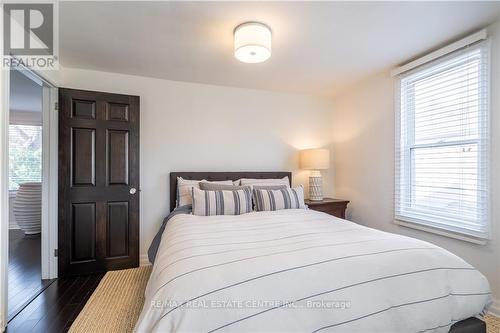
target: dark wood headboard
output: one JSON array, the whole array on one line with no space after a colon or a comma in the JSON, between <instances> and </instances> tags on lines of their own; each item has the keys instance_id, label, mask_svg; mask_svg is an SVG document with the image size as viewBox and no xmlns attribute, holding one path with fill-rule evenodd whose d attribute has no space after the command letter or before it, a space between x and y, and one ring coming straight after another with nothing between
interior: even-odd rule
<instances>
[{"instance_id":1,"label":"dark wood headboard","mask_svg":"<svg viewBox=\"0 0 500 333\"><path fill-rule=\"evenodd\" d=\"M241 178L270 179L278 179L288 177L291 185L292 180L292 176L291 172L170 172L170 212L176 207L176 199L177 177L181 177L185 179L196 180L218 181L225 180L237 180Z\"/></svg>"}]
</instances>

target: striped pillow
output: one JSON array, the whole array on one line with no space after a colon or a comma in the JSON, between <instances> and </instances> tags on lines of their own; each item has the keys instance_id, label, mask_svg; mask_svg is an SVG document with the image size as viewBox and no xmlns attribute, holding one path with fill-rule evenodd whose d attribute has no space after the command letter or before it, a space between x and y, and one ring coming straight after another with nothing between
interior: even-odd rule
<instances>
[{"instance_id":1,"label":"striped pillow","mask_svg":"<svg viewBox=\"0 0 500 333\"><path fill-rule=\"evenodd\" d=\"M225 215L238 215L252 212L252 204L251 191L249 187L240 190L232 191L219 190L217 191L205 191L192 187L192 194L193 201L192 206L192 211L194 215L202 216Z\"/></svg>"},{"instance_id":2,"label":"striped pillow","mask_svg":"<svg viewBox=\"0 0 500 333\"><path fill-rule=\"evenodd\" d=\"M294 188L287 188L276 190L254 189L253 193L253 197L256 211L272 211L284 209L302 209L306 208L304 201L304 191L302 186Z\"/></svg>"}]
</instances>

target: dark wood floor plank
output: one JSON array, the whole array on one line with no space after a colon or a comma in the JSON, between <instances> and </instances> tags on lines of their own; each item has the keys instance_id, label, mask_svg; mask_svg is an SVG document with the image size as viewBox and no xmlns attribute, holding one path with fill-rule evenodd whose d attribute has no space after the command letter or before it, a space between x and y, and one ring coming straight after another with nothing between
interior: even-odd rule
<instances>
[{"instance_id":1,"label":"dark wood floor plank","mask_svg":"<svg viewBox=\"0 0 500 333\"><path fill-rule=\"evenodd\" d=\"M76 312L78 308L78 304L67 304L61 311L57 317L52 323L49 327L48 331L46 332L52 332L57 333L67 331L66 326L69 320L70 317L71 319Z\"/></svg>"},{"instance_id":2,"label":"dark wood floor plank","mask_svg":"<svg viewBox=\"0 0 500 333\"><path fill-rule=\"evenodd\" d=\"M77 305L76 309L72 316L69 317L67 322L65 326L65 330L68 330L78 315L82 310L88 300L94 291L97 287L99 283L104 276L104 274L96 274L93 279L92 283L89 286L89 290L85 293L81 293L82 296L78 296L74 301L79 301L75 303L73 303Z\"/></svg>"},{"instance_id":3,"label":"dark wood floor plank","mask_svg":"<svg viewBox=\"0 0 500 333\"><path fill-rule=\"evenodd\" d=\"M51 307L51 303L55 301L60 293L71 288L72 284L75 283L76 279L72 278L73 279L57 280L46 289L30 303L16 316L8 324L9 329L18 330L20 326L23 326L23 331L28 331L24 322L28 322L32 324L31 328L35 326L38 321L44 316L46 311Z\"/></svg>"},{"instance_id":4,"label":"dark wood floor plank","mask_svg":"<svg viewBox=\"0 0 500 333\"><path fill-rule=\"evenodd\" d=\"M9 232L9 258L8 281L8 317L10 321L19 311L46 287L49 283L41 281L41 248L40 250L41 242L40 235L30 236L25 236L21 230L12 228Z\"/></svg>"},{"instance_id":5,"label":"dark wood floor plank","mask_svg":"<svg viewBox=\"0 0 500 333\"><path fill-rule=\"evenodd\" d=\"M90 275L84 286L82 286L81 292L74 295L72 299L70 300L70 304L80 304L83 302L87 295L91 294L95 289L96 287L96 283L98 284L101 279L102 279L103 275L104 274L98 274L94 275Z\"/></svg>"},{"instance_id":6,"label":"dark wood floor plank","mask_svg":"<svg viewBox=\"0 0 500 333\"><path fill-rule=\"evenodd\" d=\"M31 330L38 321L39 320L28 320L28 321L21 322L19 326L16 326L14 329L9 323L6 333L14 333L12 332L19 333L23 333L30 332Z\"/></svg>"},{"instance_id":7,"label":"dark wood floor plank","mask_svg":"<svg viewBox=\"0 0 500 333\"><path fill-rule=\"evenodd\" d=\"M95 276L88 276L86 280L82 284L78 292L73 295L69 301L62 305L61 310L53 320L51 320L51 325L48 330L51 332L58 332L63 331L67 323L72 319L83 299L88 293L96 278Z\"/></svg>"},{"instance_id":8,"label":"dark wood floor plank","mask_svg":"<svg viewBox=\"0 0 500 333\"><path fill-rule=\"evenodd\" d=\"M10 321L7 330L8 333L17 332L27 333L40 332L66 332L76 318L95 289L98 285L104 274L91 275L65 278L56 280L28 305L15 317Z\"/></svg>"},{"instance_id":9,"label":"dark wood floor plank","mask_svg":"<svg viewBox=\"0 0 500 333\"><path fill-rule=\"evenodd\" d=\"M40 302L43 302L43 299L37 297L26 307L8 323L8 332L12 332L21 331L30 332L31 328L35 326L39 319L28 319L30 314L33 309L32 305L36 307Z\"/></svg>"},{"instance_id":10,"label":"dark wood floor plank","mask_svg":"<svg viewBox=\"0 0 500 333\"><path fill-rule=\"evenodd\" d=\"M38 308L30 315L29 319L40 319L47 315L50 310L57 305L58 300L65 295L71 292L72 288L76 286L78 282L78 278L72 278L63 280L59 279L52 285L44 291L41 295L44 300Z\"/></svg>"},{"instance_id":11,"label":"dark wood floor plank","mask_svg":"<svg viewBox=\"0 0 500 333\"><path fill-rule=\"evenodd\" d=\"M76 280L74 277L73 279L57 280L29 304L15 317L9 322L9 327L16 329L25 321L33 322L35 320L33 326L44 316L46 311L50 308L52 302L56 300L60 292L63 292L71 287L71 286Z\"/></svg>"},{"instance_id":12,"label":"dark wood floor plank","mask_svg":"<svg viewBox=\"0 0 500 333\"><path fill-rule=\"evenodd\" d=\"M62 330L73 315L73 309L66 310L65 307L69 304L71 304L71 300L78 294L88 292L88 286L87 281L93 278L90 274L90 276L82 276L78 277L76 282L70 293L65 293L54 302L52 307L46 314L37 324L33 329L32 332L49 332Z\"/></svg>"},{"instance_id":13,"label":"dark wood floor plank","mask_svg":"<svg viewBox=\"0 0 500 333\"><path fill-rule=\"evenodd\" d=\"M101 280L104 274L71 277L54 280L41 280L40 241L40 236L27 237L19 230L10 230L9 235L9 320L7 332L64 332L68 330ZM18 311L19 307L23 310Z\"/></svg>"},{"instance_id":14,"label":"dark wood floor plank","mask_svg":"<svg viewBox=\"0 0 500 333\"><path fill-rule=\"evenodd\" d=\"M58 294L58 297L52 302L48 304L39 311L38 310L37 314L40 319L37 324L33 327L32 332L51 332L48 330L52 323L58 316L64 307L69 301L74 294L79 292L82 284L87 278L85 277L78 277L75 281L72 287L64 292Z\"/></svg>"}]
</instances>

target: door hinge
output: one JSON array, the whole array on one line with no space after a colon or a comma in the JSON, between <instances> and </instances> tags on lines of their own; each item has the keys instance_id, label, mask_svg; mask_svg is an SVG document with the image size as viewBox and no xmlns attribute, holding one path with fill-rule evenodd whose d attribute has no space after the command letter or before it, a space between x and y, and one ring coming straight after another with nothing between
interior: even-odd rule
<instances>
[{"instance_id":1,"label":"door hinge","mask_svg":"<svg viewBox=\"0 0 500 333\"><path fill-rule=\"evenodd\" d=\"M54 249L54 257L58 257L58 249Z\"/></svg>"},{"instance_id":2,"label":"door hinge","mask_svg":"<svg viewBox=\"0 0 500 333\"><path fill-rule=\"evenodd\" d=\"M54 110L55 108L55 110L59 110L59 103L57 102L55 102Z\"/></svg>"}]
</instances>

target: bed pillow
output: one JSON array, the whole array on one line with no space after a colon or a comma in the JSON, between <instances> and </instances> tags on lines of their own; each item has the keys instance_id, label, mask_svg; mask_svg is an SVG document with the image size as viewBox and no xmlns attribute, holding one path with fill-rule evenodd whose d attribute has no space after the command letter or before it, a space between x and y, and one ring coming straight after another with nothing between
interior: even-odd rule
<instances>
[{"instance_id":1,"label":"bed pillow","mask_svg":"<svg viewBox=\"0 0 500 333\"><path fill-rule=\"evenodd\" d=\"M194 187L193 186L192 191L193 204L192 202L192 211L194 215L203 216L226 215L239 215L252 212L252 200L251 189L247 187L243 189L232 191L231 190L227 191L222 190L218 191L204 191Z\"/></svg>"},{"instance_id":2,"label":"bed pillow","mask_svg":"<svg viewBox=\"0 0 500 333\"><path fill-rule=\"evenodd\" d=\"M287 187L290 187L289 183L290 184L288 176L287 176L280 179L256 179L244 178L240 179L240 185L243 186L270 186L283 185Z\"/></svg>"},{"instance_id":3,"label":"bed pillow","mask_svg":"<svg viewBox=\"0 0 500 333\"><path fill-rule=\"evenodd\" d=\"M214 183L203 181L199 184L200 189L203 190L213 191L220 190L226 190L230 191L241 190L247 188L251 190L251 186L240 186Z\"/></svg>"},{"instance_id":4,"label":"bed pillow","mask_svg":"<svg viewBox=\"0 0 500 333\"><path fill-rule=\"evenodd\" d=\"M260 185L256 185L252 187L254 188L252 189L261 190L279 190L288 188L290 186L282 185L270 185L264 186Z\"/></svg>"},{"instance_id":5,"label":"bed pillow","mask_svg":"<svg viewBox=\"0 0 500 333\"><path fill-rule=\"evenodd\" d=\"M255 205L255 211L272 211L286 209L305 209L306 207L304 201L304 191L302 186L294 188L287 188L276 190L254 189L253 192L253 198Z\"/></svg>"},{"instance_id":6,"label":"bed pillow","mask_svg":"<svg viewBox=\"0 0 500 333\"><path fill-rule=\"evenodd\" d=\"M234 183L230 180L224 181L219 181L209 182L205 180L199 181L201 180L188 180L181 177L177 177L177 207L181 207L187 205L192 205L192 188L196 188L199 189L200 182L223 184L231 185Z\"/></svg>"}]
</instances>

